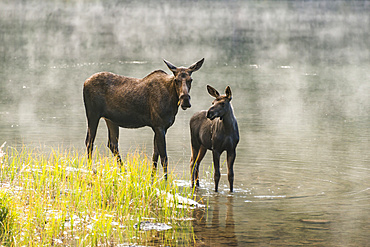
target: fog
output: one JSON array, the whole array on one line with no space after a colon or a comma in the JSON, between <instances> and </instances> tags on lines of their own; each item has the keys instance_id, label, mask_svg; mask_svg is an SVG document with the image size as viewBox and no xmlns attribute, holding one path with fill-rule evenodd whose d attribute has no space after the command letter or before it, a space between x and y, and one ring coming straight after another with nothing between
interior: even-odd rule
<instances>
[{"instance_id":1,"label":"fog","mask_svg":"<svg viewBox=\"0 0 370 247\"><path fill-rule=\"evenodd\" d=\"M55 65L76 60L84 62L120 59L129 60L134 57L138 60L148 60L148 58L166 57L178 63L188 62L201 54L209 60L240 63L284 65L293 63L312 64L326 62L358 64L368 60L369 15L367 15L368 3L364 2L298 1L276 2L270 1L246 3L242 1L195 1L153 2L149 1L117 2L112 1L108 4L99 1L73 2L54 1L41 4L37 1L21 2L1 3L2 33L2 44L8 43L7 49L2 47L3 58L25 57L29 66L37 66L37 61L44 59Z\"/></svg>"},{"instance_id":2,"label":"fog","mask_svg":"<svg viewBox=\"0 0 370 247\"><path fill-rule=\"evenodd\" d=\"M1 91L0 108L2 139L14 144L29 143L58 145L64 142L82 148L86 127L82 98L82 83L92 74L103 70L134 77L143 77L155 69L167 69L162 61L163 57L178 66L186 66L204 57L206 61L202 69L193 75L194 81L191 94L193 107L186 112L180 111L175 125L169 131L175 136L181 132L182 138L174 143L183 147L179 154L174 155L174 161L188 159L188 120L194 112L208 108L211 101L205 89L205 84L211 84L221 91L229 84L234 92L233 102L243 136L260 130L288 135L295 130L294 136L298 139L305 135L311 135L323 126L327 132L332 126L350 122L362 128L369 123L369 69L370 47L369 3L365 1L348 2L316 1L265 1L261 2L229 1L124 1L47 1L6 1L0 3L0 56ZM143 145L151 150L152 134L150 130L141 130L128 136L130 145L120 145L127 149ZM106 141L105 127L101 124L97 142L104 146ZM145 139L134 138L144 133Z\"/></svg>"},{"instance_id":3,"label":"fog","mask_svg":"<svg viewBox=\"0 0 370 247\"><path fill-rule=\"evenodd\" d=\"M170 168L187 175L190 155L189 119L195 112L209 108L212 100L205 89L208 83L222 92L229 84L233 93L233 104L241 135L235 167L236 183L235 205L242 205L243 210L234 210L236 224L240 226L240 235L248 225L238 220L244 215L250 214L250 221L264 229L271 213L292 229L298 229L294 222L282 220L290 217L293 212L303 212L304 216L323 215L333 220L333 231L313 232L313 238L326 240L323 245L350 243L348 236L355 236L359 245L366 242L366 228L352 228L354 220L360 225L368 225L369 178L370 118L370 3L366 1L119 1L0 1L0 145L5 141L12 147L75 147L83 153L86 128L86 121L82 97L82 83L92 74L101 71L109 71L127 76L142 78L157 68L170 72L161 59L165 59L178 66L187 66L205 57L203 68L194 73L191 94L192 108L178 113L175 123L168 131L167 137ZM148 128L137 130L121 130L120 151L124 154L131 150L139 150L151 156L153 132ZM310 199L283 201L285 206L279 212L265 204L267 218L259 218L261 207L246 213L245 197L255 202L254 196L263 196L277 190L284 196L304 196ZM106 123L100 122L96 143L108 156ZM212 160L208 153L202 165L203 172L210 173ZM312 196L321 193L333 193L332 197L319 199ZM267 235L276 230L268 228L258 233ZM221 187L228 183L223 175ZM335 210L328 205L343 205ZM343 216L349 221L334 221ZM313 203L312 211L305 206ZM341 231L346 227L354 232Z\"/></svg>"},{"instance_id":4,"label":"fog","mask_svg":"<svg viewBox=\"0 0 370 247\"><path fill-rule=\"evenodd\" d=\"M29 143L70 142L78 147L82 146L86 126L82 98L82 85L85 79L94 73L105 70L133 77L143 77L155 69L167 69L162 61L163 57L178 66L187 66L203 57L207 59L202 69L194 75L192 94L193 107L186 112L179 112L175 133L186 131L183 138L187 142L187 121L194 112L209 108L210 102L204 86L209 83L221 91L229 84L234 92L235 113L240 119L242 131L254 126L260 126L283 133L295 128L299 134L302 129L312 130L323 124L340 124L335 120L355 122L363 126L369 122L369 69L370 48L369 3L365 1L348 2L316 1L265 1L261 2L227 1L111 1L107 3L103 1L2 1L0 5L0 73L2 77L0 99L1 126L3 139L17 143Z\"/></svg>"}]
</instances>

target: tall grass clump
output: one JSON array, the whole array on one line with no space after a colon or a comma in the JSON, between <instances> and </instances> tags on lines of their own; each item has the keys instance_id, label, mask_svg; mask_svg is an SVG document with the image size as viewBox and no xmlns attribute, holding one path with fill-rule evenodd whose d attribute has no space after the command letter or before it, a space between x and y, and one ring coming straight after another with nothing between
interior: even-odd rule
<instances>
[{"instance_id":1,"label":"tall grass clump","mask_svg":"<svg viewBox=\"0 0 370 247\"><path fill-rule=\"evenodd\" d=\"M164 181L161 176L157 175L152 176L152 165L150 161L145 155L138 153L128 154L122 166L117 165L116 159L112 157L101 156L97 153L92 162L88 161L84 154L80 154L74 150L56 150L46 153L41 150L30 150L26 148L19 150L8 148L2 158L0 173L1 187L5 188L12 196L12 204L18 213L14 226L8 230L18 233L13 235L13 244L17 246L30 245L39 246L43 245L66 246L111 246L132 244L145 245L186 245L193 239L190 222L186 220L191 211L190 207L185 206L179 207L179 198L190 198L191 190L184 188L180 190L175 183L173 174L169 175L168 181ZM147 224L158 227L148 231L144 231Z\"/></svg>"},{"instance_id":2,"label":"tall grass clump","mask_svg":"<svg viewBox=\"0 0 370 247\"><path fill-rule=\"evenodd\" d=\"M9 194L5 191L4 190L0 190L0 242L1 246L12 246L14 237L16 234L14 227L16 219L17 216L12 203L12 199Z\"/></svg>"}]
</instances>

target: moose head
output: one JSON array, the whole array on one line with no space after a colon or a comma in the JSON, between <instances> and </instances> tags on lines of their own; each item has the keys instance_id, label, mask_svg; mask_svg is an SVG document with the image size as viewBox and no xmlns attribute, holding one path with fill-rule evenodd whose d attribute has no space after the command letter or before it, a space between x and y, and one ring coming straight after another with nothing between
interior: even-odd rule
<instances>
[{"instance_id":1,"label":"moose head","mask_svg":"<svg viewBox=\"0 0 370 247\"><path fill-rule=\"evenodd\" d=\"M209 85L207 85L207 89L209 94L215 98L216 99L212 102L212 106L208 109L207 114L207 118L211 119L212 120L218 117L222 120L223 116L228 112L230 112L229 108L231 107L230 100L231 102L232 96L231 90L229 86L226 87L225 91L225 95L220 95L218 91Z\"/></svg>"},{"instance_id":2,"label":"moose head","mask_svg":"<svg viewBox=\"0 0 370 247\"><path fill-rule=\"evenodd\" d=\"M174 74L174 78L173 82L175 85L176 91L179 98L179 104L183 110L187 110L186 109L191 107L190 101L190 97L189 93L191 88L192 79L191 77L192 73L200 69L204 61L204 58L199 61L188 67L189 68L183 67L177 67L165 60L164 61L165 63L168 67L173 73Z\"/></svg>"}]
</instances>

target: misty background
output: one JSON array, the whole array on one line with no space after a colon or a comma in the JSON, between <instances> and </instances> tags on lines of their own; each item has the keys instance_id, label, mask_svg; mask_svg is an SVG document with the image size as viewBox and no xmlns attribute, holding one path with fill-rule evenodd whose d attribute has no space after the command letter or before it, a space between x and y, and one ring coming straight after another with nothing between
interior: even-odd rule
<instances>
[{"instance_id":1,"label":"misty background","mask_svg":"<svg viewBox=\"0 0 370 247\"><path fill-rule=\"evenodd\" d=\"M268 243L278 235L281 241L294 238L299 244L303 233L296 229L306 229L295 218L318 217L331 220L330 230L310 231L311 239L323 239L323 245L366 245L369 231L370 175L369 162L370 138L370 1L364 1L145 1L55 1L0 1L0 145L6 141L8 146L19 148L24 146L48 149L60 147L67 148L73 147L85 153L86 120L82 97L83 82L95 72L108 71L127 76L142 78L154 70L162 69L171 74L161 59L165 59L178 66L188 66L204 57L204 66L192 76L194 80L191 91L192 107L185 111L179 110L175 123L167 132L167 148L171 170L188 176L190 153L189 119L195 112L209 108L212 101L206 90L207 83L222 92L229 84L233 94L232 104L239 126L241 139L238 147L235 168L235 196L233 200L237 240ZM120 129L120 151L123 156L129 151L142 151L151 157L153 136L150 128L136 130ZM107 133L105 123L101 120L95 144L100 148L99 152L111 155L106 147ZM209 152L202 164L202 178L212 179L212 161ZM223 174L220 186L227 191L227 178ZM277 205L272 203L270 195L280 195ZM259 229L257 239L245 233L257 231L252 226ZM205 184L204 188L212 190L213 184ZM246 201L259 202L264 204L251 204Z\"/></svg>"},{"instance_id":2,"label":"misty background","mask_svg":"<svg viewBox=\"0 0 370 247\"><path fill-rule=\"evenodd\" d=\"M246 111L243 117L246 122L260 121L267 126L266 119L251 119L255 115L275 115L267 121L285 122L289 125L297 121L304 125L322 115L343 120L354 118L364 124L368 124L369 100L369 3L365 1L302 1L264 1L258 2L228 1L63 1L1 1L0 6L0 72L2 76L0 106L2 138L9 142L35 142L46 143L53 140L57 143L71 141L86 126L81 91L84 80L94 73L105 70L133 77L142 77L156 69L163 69L169 72L162 62L162 57L179 66L187 66L205 56L206 60L203 69L195 74L192 93L193 105L186 117L196 111L208 108L211 100L201 100L206 97L205 84L212 84L221 91L229 84L236 94L234 100L238 105L236 115ZM308 115L303 111L311 111Z\"/></svg>"}]
</instances>

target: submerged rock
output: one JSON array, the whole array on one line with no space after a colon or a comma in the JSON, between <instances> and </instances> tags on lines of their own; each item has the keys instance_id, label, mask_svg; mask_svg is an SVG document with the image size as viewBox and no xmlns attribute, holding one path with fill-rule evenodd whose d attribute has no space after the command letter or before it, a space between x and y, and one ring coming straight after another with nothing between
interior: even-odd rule
<instances>
[{"instance_id":1,"label":"submerged rock","mask_svg":"<svg viewBox=\"0 0 370 247\"><path fill-rule=\"evenodd\" d=\"M172 229L172 227L164 223L154 223L147 221L143 221L145 222L136 223L134 226L134 228L139 230L146 231L153 230L162 231Z\"/></svg>"},{"instance_id":2,"label":"submerged rock","mask_svg":"<svg viewBox=\"0 0 370 247\"><path fill-rule=\"evenodd\" d=\"M157 189L157 195L160 196L166 196L168 204L169 203L174 203L178 206L175 206L179 208L187 207L194 208L198 208L205 207L205 205L199 203L191 199L187 198L184 197L177 194L174 195L168 192L162 191L161 191Z\"/></svg>"}]
</instances>

